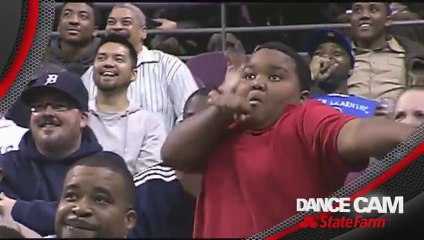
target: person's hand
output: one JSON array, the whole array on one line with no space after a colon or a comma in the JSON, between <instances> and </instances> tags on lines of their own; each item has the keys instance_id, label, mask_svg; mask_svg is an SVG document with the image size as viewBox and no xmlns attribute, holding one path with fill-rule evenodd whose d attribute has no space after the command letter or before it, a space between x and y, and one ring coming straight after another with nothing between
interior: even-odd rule
<instances>
[{"instance_id":1,"label":"person's hand","mask_svg":"<svg viewBox=\"0 0 424 240\"><path fill-rule=\"evenodd\" d=\"M224 81L223 82L218 89L223 92L235 92L242 79L242 72L245 65L248 60L248 56L246 54L242 44L239 40L234 46L227 49L224 54L227 61L227 69Z\"/></svg>"},{"instance_id":2,"label":"person's hand","mask_svg":"<svg viewBox=\"0 0 424 240\"><path fill-rule=\"evenodd\" d=\"M3 226L14 230L19 233L25 238L41 238L41 235L32 230L18 222L17 222L13 219L11 215L7 214L2 214L0 218L0 226Z\"/></svg>"},{"instance_id":3,"label":"person's hand","mask_svg":"<svg viewBox=\"0 0 424 240\"><path fill-rule=\"evenodd\" d=\"M382 117L390 119L393 117L395 105L396 100L392 98L382 98L375 111L374 114L375 117Z\"/></svg>"},{"instance_id":4,"label":"person's hand","mask_svg":"<svg viewBox=\"0 0 424 240\"><path fill-rule=\"evenodd\" d=\"M16 200L9 198L3 193L0 193L0 212L4 215L11 215L12 210L16 202Z\"/></svg>"},{"instance_id":5,"label":"person's hand","mask_svg":"<svg viewBox=\"0 0 424 240\"><path fill-rule=\"evenodd\" d=\"M5 196L3 192L0 195L1 200L0 201L0 225L3 226L16 230L17 232L21 232L19 224L13 219L11 213L14 205L16 201Z\"/></svg>"},{"instance_id":6,"label":"person's hand","mask_svg":"<svg viewBox=\"0 0 424 240\"><path fill-rule=\"evenodd\" d=\"M218 88L217 90L212 90L209 95L208 103L216 106L225 113L232 114L236 119L245 120L250 112L250 105L247 99L247 95L250 90L250 85L246 82L242 81L242 71L247 61L247 57L240 42L237 42L233 48L228 49L225 54L227 61L227 69L224 81Z\"/></svg>"},{"instance_id":7,"label":"person's hand","mask_svg":"<svg viewBox=\"0 0 424 240\"><path fill-rule=\"evenodd\" d=\"M310 65L310 70L312 75L312 79L315 81L322 81L328 78L334 71L339 65L334 59L324 58L317 55L315 55L312 59Z\"/></svg>"},{"instance_id":8,"label":"person's hand","mask_svg":"<svg viewBox=\"0 0 424 240\"><path fill-rule=\"evenodd\" d=\"M162 25L156 28L161 29L176 29L177 27L177 23L174 21L168 19L162 18L159 18L155 19L152 20L162 23Z\"/></svg>"}]
</instances>

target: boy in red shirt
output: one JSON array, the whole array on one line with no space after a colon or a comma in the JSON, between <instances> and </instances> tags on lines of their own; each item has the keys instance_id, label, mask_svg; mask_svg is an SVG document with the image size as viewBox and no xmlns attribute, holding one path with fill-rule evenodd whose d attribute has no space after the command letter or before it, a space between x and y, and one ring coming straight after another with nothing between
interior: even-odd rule
<instances>
[{"instance_id":1,"label":"boy in red shirt","mask_svg":"<svg viewBox=\"0 0 424 240\"><path fill-rule=\"evenodd\" d=\"M245 66L239 68L236 60L240 57L230 58L230 64L225 81L218 90L211 93L208 108L183 122L170 133L162 149L163 159L178 170L190 173L196 172L204 174L202 188L199 198L196 213L194 237L199 238L245 237L265 230L296 214L296 198L326 197L342 186L348 171L357 171L367 167L369 156L379 156L388 152L405 139L415 128L383 119L357 119L351 116L347 116L332 108L316 101L306 101L311 80L310 69L296 51L280 43L267 43L257 48ZM235 119L237 124L227 128Z\"/></svg>"}]
</instances>

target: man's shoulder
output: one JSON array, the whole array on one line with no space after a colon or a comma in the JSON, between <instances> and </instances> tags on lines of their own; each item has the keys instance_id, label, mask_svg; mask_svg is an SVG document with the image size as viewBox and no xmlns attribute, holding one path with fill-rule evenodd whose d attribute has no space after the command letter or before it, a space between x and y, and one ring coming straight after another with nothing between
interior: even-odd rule
<instances>
[{"instance_id":1,"label":"man's shoulder","mask_svg":"<svg viewBox=\"0 0 424 240\"><path fill-rule=\"evenodd\" d=\"M142 59L150 60L153 61L155 60L165 68L169 68L177 66L185 65L183 61L181 59L174 55L169 54L165 52L158 50L151 50L149 49L146 57L142 57Z\"/></svg>"},{"instance_id":2,"label":"man's shoulder","mask_svg":"<svg viewBox=\"0 0 424 240\"><path fill-rule=\"evenodd\" d=\"M161 163L150 167L134 175L134 183L136 187L142 186L147 184L148 183L159 182L166 183L170 183L175 181L178 180L174 169L168 166L163 163Z\"/></svg>"},{"instance_id":3,"label":"man's shoulder","mask_svg":"<svg viewBox=\"0 0 424 240\"><path fill-rule=\"evenodd\" d=\"M163 120L160 114L161 113L152 112L145 109L140 106L133 105L129 110L130 112L127 116L127 117L132 119L130 120L148 128L152 126L156 126L161 123L162 123Z\"/></svg>"},{"instance_id":4,"label":"man's shoulder","mask_svg":"<svg viewBox=\"0 0 424 240\"><path fill-rule=\"evenodd\" d=\"M338 117L343 118L343 115L340 109L335 108L329 104L327 104L317 99L308 100L301 104L289 106L288 111L287 110L288 115L285 119L291 119L294 125L297 124L304 124L302 123L321 121L321 120L331 116L334 117Z\"/></svg>"},{"instance_id":5,"label":"man's shoulder","mask_svg":"<svg viewBox=\"0 0 424 240\"><path fill-rule=\"evenodd\" d=\"M0 154L0 168L9 168L15 166L19 163L17 162L29 162L27 161L21 161L23 160L21 157L21 150L17 149L18 150L14 150L8 151L2 154ZM21 165L20 163L19 165Z\"/></svg>"},{"instance_id":6,"label":"man's shoulder","mask_svg":"<svg viewBox=\"0 0 424 240\"><path fill-rule=\"evenodd\" d=\"M25 128L23 128L15 124L12 120L8 120L4 118L0 119L0 136L6 136L10 134L17 133L22 134L20 133L24 133L29 130Z\"/></svg>"},{"instance_id":7,"label":"man's shoulder","mask_svg":"<svg viewBox=\"0 0 424 240\"><path fill-rule=\"evenodd\" d=\"M403 36L395 35L394 35L392 39L394 40L400 45L404 48L408 48L404 50L410 50L411 47L415 47L419 46L420 47L424 47L424 45L420 43Z\"/></svg>"},{"instance_id":8,"label":"man's shoulder","mask_svg":"<svg viewBox=\"0 0 424 240\"><path fill-rule=\"evenodd\" d=\"M155 56L156 57L163 59L175 59L182 62L177 56L164 52L160 50L154 49L148 49L149 54L151 54Z\"/></svg>"}]
</instances>

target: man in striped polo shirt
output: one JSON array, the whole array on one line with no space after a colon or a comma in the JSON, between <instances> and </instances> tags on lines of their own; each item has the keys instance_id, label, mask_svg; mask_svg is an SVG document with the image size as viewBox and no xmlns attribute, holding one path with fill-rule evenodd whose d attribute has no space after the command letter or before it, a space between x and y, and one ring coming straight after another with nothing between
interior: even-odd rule
<instances>
[{"instance_id":1,"label":"man in striped polo shirt","mask_svg":"<svg viewBox=\"0 0 424 240\"><path fill-rule=\"evenodd\" d=\"M162 116L168 132L170 131L176 123L182 120L183 107L186 100L198 87L190 71L184 63L176 57L157 50L150 50L143 44L146 37L146 19L142 11L137 7L131 4L125 3L117 3L113 8L107 20L106 27L107 34L117 34L127 37L134 46L138 54L137 68L138 72L135 81L129 86L128 93L129 98L133 99L141 104L143 108L149 111L158 113ZM83 82L89 92L91 98L95 97L97 89L93 80L93 69L91 66L82 77Z\"/></svg>"}]
</instances>

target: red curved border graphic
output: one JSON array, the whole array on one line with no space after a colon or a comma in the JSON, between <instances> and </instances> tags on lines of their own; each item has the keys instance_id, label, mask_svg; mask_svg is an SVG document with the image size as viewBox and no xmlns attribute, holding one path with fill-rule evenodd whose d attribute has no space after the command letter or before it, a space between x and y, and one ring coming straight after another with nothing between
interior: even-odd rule
<instances>
[{"instance_id":1,"label":"red curved border graphic","mask_svg":"<svg viewBox=\"0 0 424 240\"><path fill-rule=\"evenodd\" d=\"M424 143L422 143L419 145L403 159L397 163L391 168L371 182L355 193L350 196L353 199L366 194L370 192L389 180L405 168L419 157L424 154ZM293 233L302 229L302 227L298 224L294 226L273 235L264 239L268 240L276 240ZM320 217L324 215L330 215L330 213L321 213L316 215Z\"/></svg>"},{"instance_id":2,"label":"red curved border graphic","mask_svg":"<svg viewBox=\"0 0 424 240\"><path fill-rule=\"evenodd\" d=\"M3 80L0 84L0 99L2 99L18 75L22 67L31 48L34 37L35 36L38 19L39 4L38 0L28 0L28 8L27 6L28 11L24 29L23 36L21 43L17 51L17 53L7 73Z\"/></svg>"}]
</instances>

